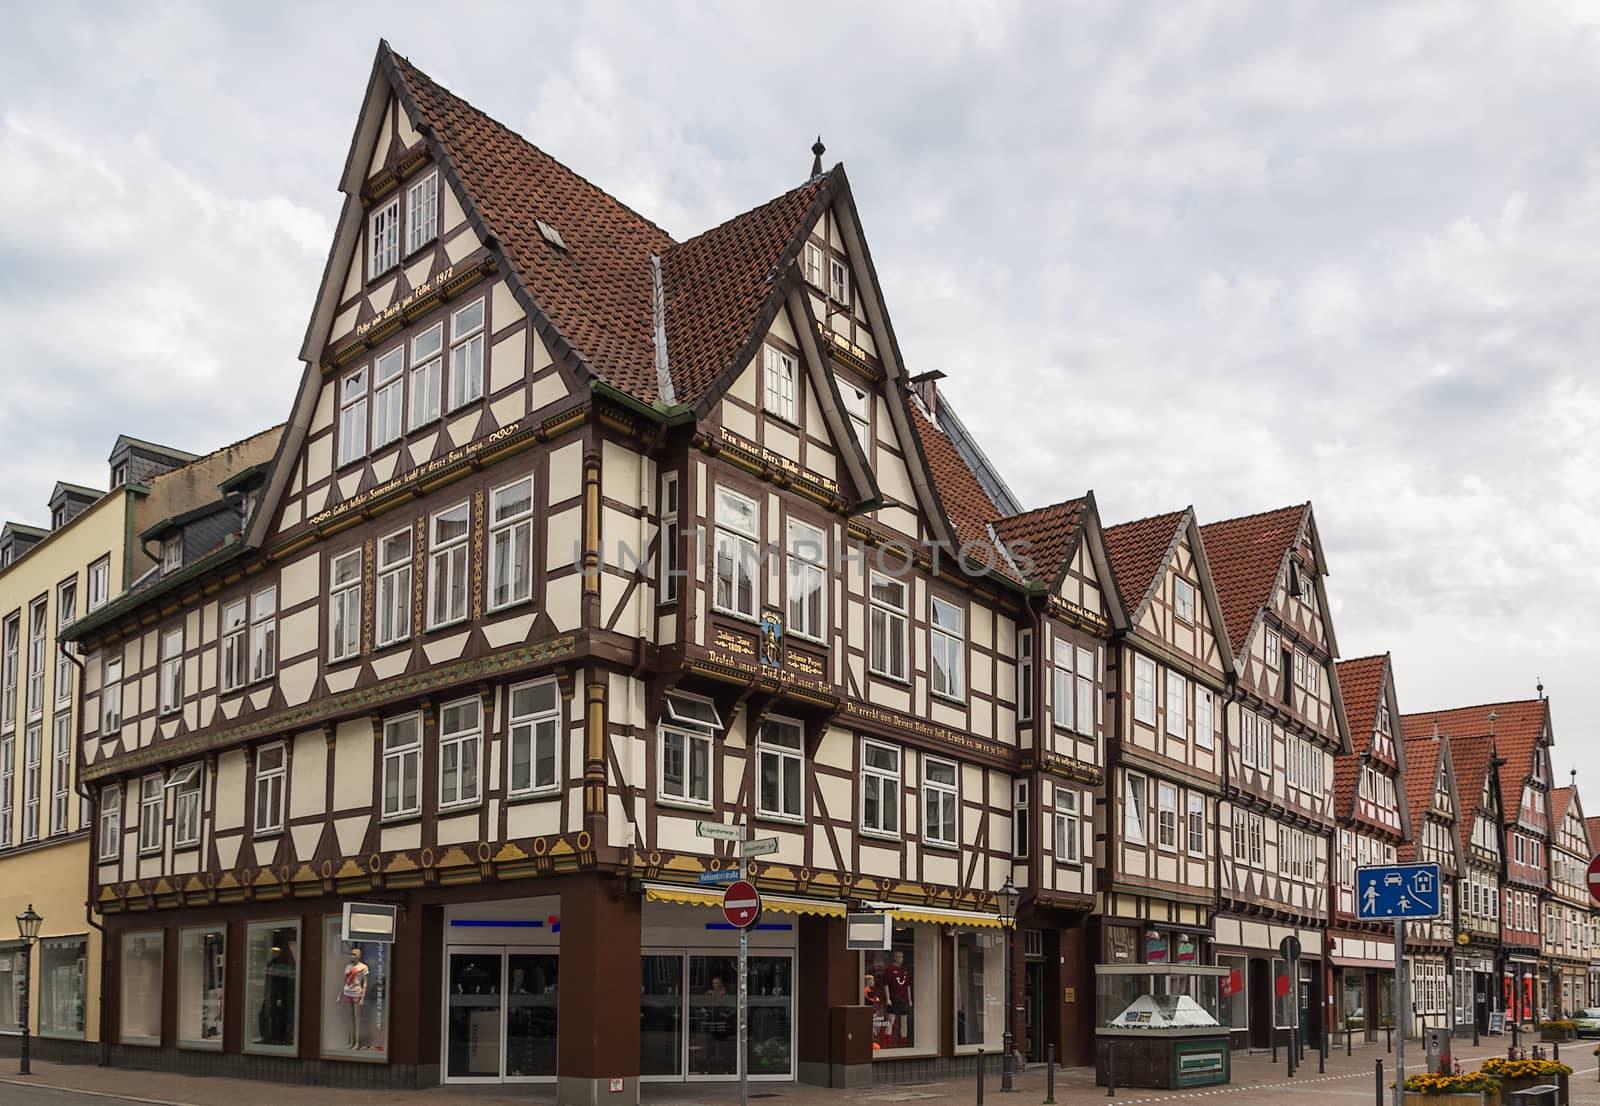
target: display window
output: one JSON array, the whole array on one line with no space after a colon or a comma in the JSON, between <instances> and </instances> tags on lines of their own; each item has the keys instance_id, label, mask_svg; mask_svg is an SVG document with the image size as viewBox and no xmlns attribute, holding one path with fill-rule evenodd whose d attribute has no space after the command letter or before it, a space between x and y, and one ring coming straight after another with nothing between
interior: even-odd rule
<instances>
[{"instance_id":1,"label":"display window","mask_svg":"<svg viewBox=\"0 0 1600 1106\"><path fill-rule=\"evenodd\" d=\"M224 995L226 932L219 926L180 929L177 1011L177 1039L180 1047L191 1048L220 1049L222 1045L222 1024Z\"/></svg>"},{"instance_id":2,"label":"display window","mask_svg":"<svg viewBox=\"0 0 1600 1106\"><path fill-rule=\"evenodd\" d=\"M39 987L38 1027L41 1035L72 1039L83 1039L85 1031L86 979L88 944L86 936L44 938L39 942L34 955L39 961L38 981Z\"/></svg>"},{"instance_id":3,"label":"display window","mask_svg":"<svg viewBox=\"0 0 1600 1106\"><path fill-rule=\"evenodd\" d=\"M1164 964L1168 962L1170 950L1170 939L1168 934L1155 929L1148 929L1145 934L1145 962L1152 964Z\"/></svg>"},{"instance_id":4,"label":"display window","mask_svg":"<svg viewBox=\"0 0 1600 1106\"><path fill-rule=\"evenodd\" d=\"M323 1014L321 1051L324 1057L387 1062L387 979L390 961L390 945L381 942L353 943L342 939L342 915L329 915L324 920L323 966L322 973Z\"/></svg>"},{"instance_id":5,"label":"display window","mask_svg":"<svg viewBox=\"0 0 1600 1106\"><path fill-rule=\"evenodd\" d=\"M1247 957L1236 955L1218 955L1217 960L1219 966L1227 969L1227 975L1223 978L1219 991L1222 1002L1222 1020L1231 1030L1242 1031L1248 1030L1248 1002L1246 982L1248 975Z\"/></svg>"},{"instance_id":6,"label":"display window","mask_svg":"<svg viewBox=\"0 0 1600 1106\"><path fill-rule=\"evenodd\" d=\"M939 926L912 923L894 926L890 950L863 953L863 992L869 1005L873 1007L873 1041L875 1058L910 1052L932 1052L937 1046Z\"/></svg>"},{"instance_id":7,"label":"display window","mask_svg":"<svg viewBox=\"0 0 1600 1106\"><path fill-rule=\"evenodd\" d=\"M23 963L24 949L20 943L0 943L0 1033L15 1033L20 1030L21 994L23 987Z\"/></svg>"},{"instance_id":8,"label":"display window","mask_svg":"<svg viewBox=\"0 0 1600 1106\"><path fill-rule=\"evenodd\" d=\"M161 1024L163 951L164 931L124 933L122 940L120 1002L120 1042L126 1044L159 1045Z\"/></svg>"},{"instance_id":9,"label":"display window","mask_svg":"<svg viewBox=\"0 0 1600 1106\"><path fill-rule=\"evenodd\" d=\"M987 1046L991 1049L1001 1046L1004 1029L1004 931L984 930L972 932L960 932L955 935L955 968L954 999L955 1043L958 1049Z\"/></svg>"},{"instance_id":10,"label":"display window","mask_svg":"<svg viewBox=\"0 0 1600 1106\"><path fill-rule=\"evenodd\" d=\"M1137 962L1137 931L1134 927L1113 925L1106 927L1107 963L1116 964L1128 964Z\"/></svg>"},{"instance_id":11,"label":"display window","mask_svg":"<svg viewBox=\"0 0 1600 1106\"><path fill-rule=\"evenodd\" d=\"M294 1055L298 1042L299 961L301 928L297 919L249 924L246 935L244 1023L243 1028L245 1052Z\"/></svg>"},{"instance_id":12,"label":"display window","mask_svg":"<svg viewBox=\"0 0 1600 1106\"><path fill-rule=\"evenodd\" d=\"M645 953L642 959L641 1004L641 1075L647 1078L730 1079L738 1076L737 997L738 963L737 955L688 950ZM794 1076L793 959L788 951L762 950L748 954L746 990L748 1005L745 1068L752 1079L786 1079Z\"/></svg>"}]
</instances>

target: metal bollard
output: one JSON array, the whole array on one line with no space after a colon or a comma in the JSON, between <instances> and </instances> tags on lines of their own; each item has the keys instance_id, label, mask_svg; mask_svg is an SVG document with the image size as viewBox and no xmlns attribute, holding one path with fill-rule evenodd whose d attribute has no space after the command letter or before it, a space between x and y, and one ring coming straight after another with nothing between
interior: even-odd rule
<instances>
[{"instance_id":1,"label":"metal bollard","mask_svg":"<svg viewBox=\"0 0 1600 1106\"><path fill-rule=\"evenodd\" d=\"M1558 1040L1553 1042L1552 1047L1553 1057L1553 1061L1560 1062L1560 1042Z\"/></svg>"},{"instance_id":2,"label":"metal bollard","mask_svg":"<svg viewBox=\"0 0 1600 1106\"><path fill-rule=\"evenodd\" d=\"M1055 1058L1055 1044L1050 1042L1047 1047L1046 1097L1044 1101L1044 1106L1051 1106L1055 1103L1054 1090Z\"/></svg>"},{"instance_id":3,"label":"metal bollard","mask_svg":"<svg viewBox=\"0 0 1600 1106\"><path fill-rule=\"evenodd\" d=\"M1352 1045L1353 1035L1347 1020L1346 1025L1345 1032L1347 1048L1347 1057L1352 1056Z\"/></svg>"},{"instance_id":4,"label":"metal bollard","mask_svg":"<svg viewBox=\"0 0 1600 1106\"><path fill-rule=\"evenodd\" d=\"M1325 1064L1328 1052L1328 1035L1325 1030L1320 1036L1318 1050L1319 1055L1318 1074L1325 1074Z\"/></svg>"},{"instance_id":5,"label":"metal bollard","mask_svg":"<svg viewBox=\"0 0 1600 1106\"><path fill-rule=\"evenodd\" d=\"M1393 1053L1393 1026L1385 1027L1386 1037L1386 1052Z\"/></svg>"},{"instance_id":6,"label":"metal bollard","mask_svg":"<svg viewBox=\"0 0 1600 1106\"><path fill-rule=\"evenodd\" d=\"M1385 1095L1384 1092L1384 1080L1383 1073L1384 1065L1383 1060L1380 1058L1376 1060L1376 1076L1375 1080L1376 1100L1376 1106L1384 1106Z\"/></svg>"},{"instance_id":7,"label":"metal bollard","mask_svg":"<svg viewBox=\"0 0 1600 1106\"><path fill-rule=\"evenodd\" d=\"M1287 1050L1287 1077L1293 1078L1296 1070L1298 1046L1296 1041L1297 1029L1291 1026L1289 1033L1289 1038Z\"/></svg>"},{"instance_id":8,"label":"metal bollard","mask_svg":"<svg viewBox=\"0 0 1600 1106\"><path fill-rule=\"evenodd\" d=\"M1114 1041L1107 1041L1107 1097L1114 1097L1116 1089L1115 1068L1115 1045Z\"/></svg>"},{"instance_id":9,"label":"metal bollard","mask_svg":"<svg viewBox=\"0 0 1600 1106\"><path fill-rule=\"evenodd\" d=\"M977 1068L976 1106L983 1106L984 1100L984 1050L980 1048L977 1054L978 1059Z\"/></svg>"},{"instance_id":10,"label":"metal bollard","mask_svg":"<svg viewBox=\"0 0 1600 1106\"><path fill-rule=\"evenodd\" d=\"M1277 1028L1274 1026L1271 1031L1271 1062L1275 1065L1278 1061Z\"/></svg>"}]
</instances>

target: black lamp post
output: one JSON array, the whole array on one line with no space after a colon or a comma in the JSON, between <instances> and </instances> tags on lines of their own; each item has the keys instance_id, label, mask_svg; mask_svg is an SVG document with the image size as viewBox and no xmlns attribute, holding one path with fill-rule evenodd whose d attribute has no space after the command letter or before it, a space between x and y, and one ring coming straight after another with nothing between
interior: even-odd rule
<instances>
[{"instance_id":1,"label":"black lamp post","mask_svg":"<svg viewBox=\"0 0 1600 1106\"><path fill-rule=\"evenodd\" d=\"M25 912L16 917L19 934L23 942L22 984L21 995L21 1048L19 1074L30 1075L30 998L29 985L31 970L31 949L39 934L42 918L29 903Z\"/></svg>"},{"instance_id":2,"label":"black lamp post","mask_svg":"<svg viewBox=\"0 0 1600 1106\"><path fill-rule=\"evenodd\" d=\"M999 916L1004 928L1004 1016L1002 1081L1001 1092L1013 1092L1013 1062L1012 1003L1013 989L1012 966L1012 946L1016 916L1020 896L1009 874L1004 884L997 894Z\"/></svg>"}]
</instances>

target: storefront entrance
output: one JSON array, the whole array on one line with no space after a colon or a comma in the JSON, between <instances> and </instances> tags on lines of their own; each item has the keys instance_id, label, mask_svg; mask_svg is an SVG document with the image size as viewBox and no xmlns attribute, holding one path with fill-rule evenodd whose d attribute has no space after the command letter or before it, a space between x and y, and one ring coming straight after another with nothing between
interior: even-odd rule
<instances>
[{"instance_id":1,"label":"storefront entrance","mask_svg":"<svg viewBox=\"0 0 1600 1106\"><path fill-rule=\"evenodd\" d=\"M641 1078L663 1081L710 1081L739 1078L737 1032L737 955L720 950L646 949L642 956L641 1025L640 1034ZM745 1065L751 1079L786 1080L794 1079L793 954L764 949L748 953L748 1032Z\"/></svg>"},{"instance_id":2,"label":"storefront entrance","mask_svg":"<svg viewBox=\"0 0 1600 1106\"><path fill-rule=\"evenodd\" d=\"M446 1082L477 1083L522 1082L553 1079L556 1073L559 956L553 952L490 946L452 946L447 950L446 969L447 1004L445 1074Z\"/></svg>"}]
</instances>

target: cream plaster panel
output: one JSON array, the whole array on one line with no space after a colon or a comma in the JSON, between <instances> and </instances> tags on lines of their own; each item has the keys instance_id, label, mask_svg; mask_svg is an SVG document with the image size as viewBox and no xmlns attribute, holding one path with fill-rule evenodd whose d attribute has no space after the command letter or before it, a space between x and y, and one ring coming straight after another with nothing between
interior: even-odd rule
<instances>
[{"instance_id":1,"label":"cream plaster panel","mask_svg":"<svg viewBox=\"0 0 1600 1106\"><path fill-rule=\"evenodd\" d=\"M931 701L931 715L934 720L958 730L966 729L967 716L966 712L940 700L935 699Z\"/></svg>"},{"instance_id":2,"label":"cream plaster panel","mask_svg":"<svg viewBox=\"0 0 1600 1106\"><path fill-rule=\"evenodd\" d=\"M971 711L970 730L975 736L986 738L994 738L994 714L992 704L987 702L974 702Z\"/></svg>"},{"instance_id":3,"label":"cream plaster panel","mask_svg":"<svg viewBox=\"0 0 1600 1106\"><path fill-rule=\"evenodd\" d=\"M944 884L950 886L958 885L960 881L959 864L958 858L932 849L923 849L923 877L925 881Z\"/></svg>"},{"instance_id":4,"label":"cream plaster panel","mask_svg":"<svg viewBox=\"0 0 1600 1106\"><path fill-rule=\"evenodd\" d=\"M350 690L355 685L360 674L361 668L359 664L351 664L339 669L326 671L323 676L326 693L335 694Z\"/></svg>"},{"instance_id":5,"label":"cream plaster panel","mask_svg":"<svg viewBox=\"0 0 1600 1106\"><path fill-rule=\"evenodd\" d=\"M837 479L838 468L835 455L830 449L808 440L805 445L805 453L804 466L821 475L831 479Z\"/></svg>"},{"instance_id":6,"label":"cream plaster panel","mask_svg":"<svg viewBox=\"0 0 1600 1106\"><path fill-rule=\"evenodd\" d=\"M308 485L314 485L328 478L332 474L333 438L331 434L308 441L305 450L306 477Z\"/></svg>"},{"instance_id":7,"label":"cream plaster panel","mask_svg":"<svg viewBox=\"0 0 1600 1106\"><path fill-rule=\"evenodd\" d=\"M1240 925L1240 944L1245 947L1264 948L1274 947L1269 926L1263 923L1241 920Z\"/></svg>"},{"instance_id":8,"label":"cream plaster panel","mask_svg":"<svg viewBox=\"0 0 1600 1106\"><path fill-rule=\"evenodd\" d=\"M490 364L490 392L494 393L512 385L523 379L525 374L527 330L522 328L495 343L491 349ZM513 319L513 315L500 316L500 306L502 285L496 285L494 324L496 328Z\"/></svg>"},{"instance_id":9,"label":"cream plaster panel","mask_svg":"<svg viewBox=\"0 0 1600 1106\"><path fill-rule=\"evenodd\" d=\"M436 257L435 251L430 249L424 252L419 260L404 270L408 287L415 289L419 287L431 277Z\"/></svg>"},{"instance_id":10,"label":"cream plaster panel","mask_svg":"<svg viewBox=\"0 0 1600 1106\"><path fill-rule=\"evenodd\" d=\"M727 394L743 401L753 406L757 406L757 398L758 382L762 367L762 355L758 353L736 377L727 390ZM726 422L726 411L723 416Z\"/></svg>"},{"instance_id":11,"label":"cream plaster panel","mask_svg":"<svg viewBox=\"0 0 1600 1106\"><path fill-rule=\"evenodd\" d=\"M388 100L377 129L377 136L372 157L369 163L367 176L372 176L382 169L387 158L392 142L391 128L389 122L393 115L394 99L392 95Z\"/></svg>"},{"instance_id":12,"label":"cream plaster panel","mask_svg":"<svg viewBox=\"0 0 1600 1106\"><path fill-rule=\"evenodd\" d=\"M903 712L909 712L911 708L911 694L906 688L880 679L874 679L871 686L870 700L878 705Z\"/></svg>"},{"instance_id":13,"label":"cream plaster panel","mask_svg":"<svg viewBox=\"0 0 1600 1106\"><path fill-rule=\"evenodd\" d=\"M436 432L425 435L410 442L407 448L414 468L427 462L432 456L437 442L438 434Z\"/></svg>"},{"instance_id":14,"label":"cream plaster panel","mask_svg":"<svg viewBox=\"0 0 1600 1106\"><path fill-rule=\"evenodd\" d=\"M338 819L335 823L335 832L340 855L346 857L355 857L360 856L367 829L371 821L370 815Z\"/></svg>"},{"instance_id":15,"label":"cream plaster panel","mask_svg":"<svg viewBox=\"0 0 1600 1106\"><path fill-rule=\"evenodd\" d=\"M320 593L320 554L312 553L285 566L282 570L279 583L278 610L285 610L316 598Z\"/></svg>"},{"instance_id":16,"label":"cream plaster panel","mask_svg":"<svg viewBox=\"0 0 1600 1106\"><path fill-rule=\"evenodd\" d=\"M225 719L230 720L236 718L241 708L242 700L237 696L223 700L219 700L219 709Z\"/></svg>"},{"instance_id":17,"label":"cream plaster panel","mask_svg":"<svg viewBox=\"0 0 1600 1106\"><path fill-rule=\"evenodd\" d=\"M465 221L465 215L453 188L445 180L440 179L441 213L439 228L441 236L447 236Z\"/></svg>"},{"instance_id":18,"label":"cream plaster panel","mask_svg":"<svg viewBox=\"0 0 1600 1106\"><path fill-rule=\"evenodd\" d=\"M850 820L852 815L852 781L831 776L817 776L818 788L826 813L832 817ZM827 763L853 763L847 759L843 761L832 759Z\"/></svg>"},{"instance_id":19,"label":"cream plaster panel","mask_svg":"<svg viewBox=\"0 0 1600 1106\"><path fill-rule=\"evenodd\" d=\"M374 313L381 315L393 301L395 291L398 285L398 279L391 277L374 287L368 294L368 300Z\"/></svg>"},{"instance_id":20,"label":"cream plaster panel","mask_svg":"<svg viewBox=\"0 0 1600 1106\"><path fill-rule=\"evenodd\" d=\"M607 712L610 723L616 727L643 726L645 720L641 709L636 711L634 690L638 682L613 672L609 679L609 691L607 705ZM614 734L614 739L618 749L619 758L625 758L634 742L620 734Z\"/></svg>"},{"instance_id":21,"label":"cream plaster panel","mask_svg":"<svg viewBox=\"0 0 1600 1106\"><path fill-rule=\"evenodd\" d=\"M313 604L280 620L278 645L280 658L293 658L317 652L320 609ZM312 660L313 669L304 685L299 684L291 685L301 694L307 693L315 675L315 660ZM286 695L289 691L290 669L286 666L280 669L280 681L285 683Z\"/></svg>"},{"instance_id":22,"label":"cream plaster panel","mask_svg":"<svg viewBox=\"0 0 1600 1106\"><path fill-rule=\"evenodd\" d=\"M294 466L292 479L287 493L292 496L297 496L302 492L304 485L304 458L302 457Z\"/></svg>"},{"instance_id":23,"label":"cream plaster panel","mask_svg":"<svg viewBox=\"0 0 1600 1106\"><path fill-rule=\"evenodd\" d=\"M252 839L254 862L257 867L268 866L272 864L277 850L278 840L275 836L267 839Z\"/></svg>"},{"instance_id":24,"label":"cream plaster panel","mask_svg":"<svg viewBox=\"0 0 1600 1106\"><path fill-rule=\"evenodd\" d=\"M902 458L885 450L878 449L876 458L875 473L881 489L885 495L904 503L914 503L915 495L906 466Z\"/></svg>"},{"instance_id":25,"label":"cream plaster panel","mask_svg":"<svg viewBox=\"0 0 1600 1106\"><path fill-rule=\"evenodd\" d=\"M330 330L329 336L330 342L336 343L341 339L352 332L360 312L360 304L357 303L337 315Z\"/></svg>"},{"instance_id":26,"label":"cream plaster panel","mask_svg":"<svg viewBox=\"0 0 1600 1106\"><path fill-rule=\"evenodd\" d=\"M572 566L581 562L581 509L574 507L549 516L546 523L546 535L547 549L546 566L548 570Z\"/></svg>"},{"instance_id":27,"label":"cream plaster panel","mask_svg":"<svg viewBox=\"0 0 1600 1106\"><path fill-rule=\"evenodd\" d=\"M410 650L399 650L394 652L373 658L370 663L374 677L380 681L392 678L403 673L410 658Z\"/></svg>"},{"instance_id":28,"label":"cream plaster panel","mask_svg":"<svg viewBox=\"0 0 1600 1106\"><path fill-rule=\"evenodd\" d=\"M290 827L289 832L295 852L296 859L303 862L308 861L314 856L320 842L327 823L319 823Z\"/></svg>"},{"instance_id":29,"label":"cream plaster panel","mask_svg":"<svg viewBox=\"0 0 1600 1106\"><path fill-rule=\"evenodd\" d=\"M447 435L452 445L459 447L475 439L482 419L482 409L474 409L464 415L449 422L446 428Z\"/></svg>"},{"instance_id":30,"label":"cream plaster panel","mask_svg":"<svg viewBox=\"0 0 1600 1106\"><path fill-rule=\"evenodd\" d=\"M359 469L338 478L336 484L341 502L350 499L359 488L361 482L362 474Z\"/></svg>"},{"instance_id":31,"label":"cream plaster panel","mask_svg":"<svg viewBox=\"0 0 1600 1106\"><path fill-rule=\"evenodd\" d=\"M869 839L863 836L859 851L860 862L858 870L860 874L883 876L898 877L901 869L901 851L868 844Z\"/></svg>"},{"instance_id":32,"label":"cream plaster panel","mask_svg":"<svg viewBox=\"0 0 1600 1106\"><path fill-rule=\"evenodd\" d=\"M642 458L639 454L609 440L605 440L602 445L601 489L604 497L624 503L631 503L638 500Z\"/></svg>"},{"instance_id":33,"label":"cream plaster panel","mask_svg":"<svg viewBox=\"0 0 1600 1106\"><path fill-rule=\"evenodd\" d=\"M232 869L235 865L242 840L239 835L217 836L214 841L220 868L224 870Z\"/></svg>"},{"instance_id":34,"label":"cream plaster panel","mask_svg":"<svg viewBox=\"0 0 1600 1106\"><path fill-rule=\"evenodd\" d=\"M245 754L241 751L224 752L218 757L216 773L216 808L212 815L215 829L220 831L242 827L245 807Z\"/></svg>"},{"instance_id":35,"label":"cream plaster panel","mask_svg":"<svg viewBox=\"0 0 1600 1106\"><path fill-rule=\"evenodd\" d=\"M798 436L788 429L769 420L766 425L763 444L777 453L799 464L800 458L800 442Z\"/></svg>"},{"instance_id":36,"label":"cream plaster panel","mask_svg":"<svg viewBox=\"0 0 1600 1106\"><path fill-rule=\"evenodd\" d=\"M656 848L694 855L709 855L712 851L710 842L697 836L695 829L695 812L681 812L664 808L658 811Z\"/></svg>"},{"instance_id":37,"label":"cream plaster panel","mask_svg":"<svg viewBox=\"0 0 1600 1106\"><path fill-rule=\"evenodd\" d=\"M359 292L361 272L359 260L363 255L363 247L362 240L364 235L358 234L356 243L346 267L346 274L339 302L347 302Z\"/></svg>"},{"instance_id":38,"label":"cream plaster panel","mask_svg":"<svg viewBox=\"0 0 1600 1106\"><path fill-rule=\"evenodd\" d=\"M537 411L549 404L566 397L568 393L565 382L560 373L556 371L551 371L535 378L532 387L532 410ZM540 343L536 343L536 351L542 351L544 347Z\"/></svg>"},{"instance_id":39,"label":"cream plaster panel","mask_svg":"<svg viewBox=\"0 0 1600 1106\"><path fill-rule=\"evenodd\" d=\"M385 852L404 850L414 850L420 847L421 839L421 825L414 822L408 824L384 828L380 832L380 849Z\"/></svg>"},{"instance_id":40,"label":"cream plaster panel","mask_svg":"<svg viewBox=\"0 0 1600 1106\"><path fill-rule=\"evenodd\" d=\"M470 227L465 227L446 242L445 252L453 266L478 248L479 240Z\"/></svg>"},{"instance_id":41,"label":"cream plaster panel","mask_svg":"<svg viewBox=\"0 0 1600 1106\"><path fill-rule=\"evenodd\" d=\"M721 408L722 421L725 428L734 433L751 440L756 438L756 416L748 410L733 404L724 404Z\"/></svg>"},{"instance_id":42,"label":"cream plaster panel","mask_svg":"<svg viewBox=\"0 0 1600 1106\"><path fill-rule=\"evenodd\" d=\"M876 512L878 520L885 526L902 534L913 535L919 534L917 515L912 511L896 507L887 507Z\"/></svg>"},{"instance_id":43,"label":"cream plaster panel","mask_svg":"<svg viewBox=\"0 0 1600 1106\"><path fill-rule=\"evenodd\" d=\"M303 661L281 667L278 678L279 686L283 693L286 706L296 706L309 701L316 682L319 659L313 656ZM316 609L311 607L300 615L292 616L284 621L285 637L292 623L300 623L305 615L310 615L313 626L312 632L314 644Z\"/></svg>"},{"instance_id":44,"label":"cream plaster panel","mask_svg":"<svg viewBox=\"0 0 1600 1106\"><path fill-rule=\"evenodd\" d=\"M290 818L323 813L325 809L325 783L328 766L326 741L320 731L308 731L297 735L293 742L289 804Z\"/></svg>"},{"instance_id":45,"label":"cream plaster panel","mask_svg":"<svg viewBox=\"0 0 1600 1106\"><path fill-rule=\"evenodd\" d=\"M509 804L506 811L508 837L514 839L553 835L561 832L559 802L551 800Z\"/></svg>"},{"instance_id":46,"label":"cream plaster panel","mask_svg":"<svg viewBox=\"0 0 1600 1106\"><path fill-rule=\"evenodd\" d=\"M524 417L527 412L527 399L525 390L520 389L510 393L491 404L490 411L497 425L504 427Z\"/></svg>"},{"instance_id":47,"label":"cream plaster panel","mask_svg":"<svg viewBox=\"0 0 1600 1106\"><path fill-rule=\"evenodd\" d=\"M284 505L281 516L280 528L285 530L299 523L303 516L302 504L298 499Z\"/></svg>"},{"instance_id":48,"label":"cream plaster panel","mask_svg":"<svg viewBox=\"0 0 1600 1106\"><path fill-rule=\"evenodd\" d=\"M124 717L138 713L143 709L153 709L156 703L157 677L153 671L140 678L137 684L137 693L130 698L125 690Z\"/></svg>"},{"instance_id":49,"label":"cream plaster panel","mask_svg":"<svg viewBox=\"0 0 1600 1106\"><path fill-rule=\"evenodd\" d=\"M798 347L795 331L790 321L787 306L777 313L769 330L769 335L780 339L791 347Z\"/></svg>"},{"instance_id":50,"label":"cream plaster panel","mask_svg":"<svg viewBox=\"0 0 1600 1106\"><path fill-rule=\"evenodd\" d=\"M469 636L469 631L465 631L427 643L424 647L424 652L430 664L437 665L460 657L464 649Z\"/></svg>"},{"instance_id":51,"label":"cream plaster panel","mask_svg":"<svg viewBox=\"0 0 1600 1106\"><path fill-rule=\"evenodd\" d=\"M481 625L486 642L490 648L496 649L527 640L536 617L531 614L525 614L493 622L486 621Z\"/></svg>"},{"instance_id":52,"label":"cream plaster panel","mask_svg":"<svg viewBox=\"0 0 1600 1106\"><path fill-rule=\"evenodd\" d=\"M370 464L375 482L380 483L388 481L393 475L398 465L400 453L399 449L395 448L380 456L373 458ZM321 508L312 508L308 506L310 513L315 514Z\"/></svg>"},{"instance_id":53,"label":"cream plaster panel","mask_svg":"<svg viewBox=\"0 0 1600 1106\"><path fill-rule=\"evenodd\" d=\"M494 332L499 332L525 317L512 292L507 281L503 280L494 284L492 292L491 315L491 324ZM521 368L519 363L519 376Z\"/></svg>"},{"instance_id":54,"label":"cream plaster panel","mask_svg":"<svg viewBox=\"0 0 1600 1106\"><path fill-rule=\"evenodd\" d=\"M451 817L440 817L436 829L436 842L440 847L471 842L478 840L479 814L474 811L468 814Z\"/></svg>"},{"instance_id":55,"label":"cream plaster panel","mask_svg":"<svg viewBox=\"0 0 1600 1106\"><path fill-rule=\"evenodd\" d=\"M361 718L339 723L335 735L334 758L334 810L370 807L372 799L372 767L375 741L371 721ZM342 849L347 856L351 850Z\"/></svg>"},{"instance_id":56,"label":"cream plaster panel","mask_svg":"<svg viewBox=\"0 0 1600 1106\"><path fill-rule=\"evenodd\" d=\"M582 441L574 441L551 452L549 456L549 486L550 504L554 505L578 496L581 492L583 475L582 466Z\"/></svg>"}]
</instances>

